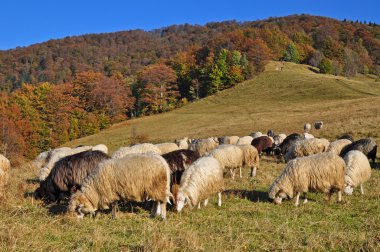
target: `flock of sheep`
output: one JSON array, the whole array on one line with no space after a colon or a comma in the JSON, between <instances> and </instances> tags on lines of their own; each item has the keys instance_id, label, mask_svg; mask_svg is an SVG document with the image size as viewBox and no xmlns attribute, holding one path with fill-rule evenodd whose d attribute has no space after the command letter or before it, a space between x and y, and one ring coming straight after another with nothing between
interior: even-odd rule
<instances>
[{"instance_id":1,"label":"flock of sheep","mask_svg":"<svg viewBox=\"0 0 380 252\"><path fill-rule=\"evenodd\" d=\"M236 170L240 170L238 176L242 177L242 166L250 168L250 176L254 177L260 165L260 157L264 154L273 156L277 162L285 161L286 166L269 188L269 198L279 205L285 198L296 199L294 204L298 206L301 193L307 203L306 195L309 190L326 193L330 196L336 191L338 195L338 201L341 201L342 191L352 194L354 188L360 186L363 195L363 184L371 177L371 169L368 159L375 161L377 148L376 142L371 137L355 141L347 133L331 143L326 139L315 138L309 133L312 125L305 124L303 134L294 133L287 136L283 134L275 135L271 129L267 134L256 132L248 136L228 136L220 138L190 139L186 137L170 143L153 144L149 143L138 144L128 147L122 147L115 151L112 156L108 156L108 148L102 144L94 146L79 146L75 148L64 147L40 153L31 164L39 170L40 185L35 192L35 197L46 202L56 202L69 199L68 211L79 217L89 214L94 215L99 210L111 208L114 218L119 201L133 201L137 202L152 201L151 217L159 216L166 220L166 204L173 204L178 213L186 206L193 208L200 208L202 203L206 207L209 197L218 194L218 206L222 204L222 193L224 189L224 177L228 172L234 180ZM10 162L0 154L0 190L6 184ZM320 130L323 126L323 122L316 122L314 127Z\"/></svg>"}]
</instances>

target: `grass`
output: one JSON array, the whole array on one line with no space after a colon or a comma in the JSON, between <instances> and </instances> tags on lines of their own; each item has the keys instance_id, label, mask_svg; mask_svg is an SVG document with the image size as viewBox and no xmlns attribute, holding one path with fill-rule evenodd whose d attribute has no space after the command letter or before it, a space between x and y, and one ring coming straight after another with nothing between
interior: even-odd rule
<instances>
[{"instance_id":1,"label":"grass","mask_svg":"<svg viewBox=\"0 0 380 252\"><path fill-rule=\"evenodd\" d=\"M133 214L127 205L114 221L108 213L101 213L94 219L87 217L80 221L64 214L65 205L52 205L44 206L30 196L37 186L33 182L36 172L27 165L11 169L11 184L7 187L6 198L0 203L0 251L28 251L32 250L51 251L217 251L329 250L380 251L380 169L373 169L371 178L365 185L366 194L362 197L357 189L352 197L344 196L343 203L337 203L335 196L328 202L324 195L311 193L307 204L296 207L289 200L278 206L267 201L267 189L285 165L274 163L272 159L264 157L256 179L248 178L248 169L244 169L244 178L233 180L226 178L226 190L224 194L222 207L218 208L214 197L208 206L196 211L186 210L179 214L169 211L167 222L148 218L149 212L141 205L134 205ZM311 133L331 139L344 132L350 132L356 137L373 136L379 143L380 129L380 84L364 76L351 80L340 77L316 74L306 66L287 63L283 72L275 71L276 62L271 62L263 74L234 88L168 113L132 120L116 125L98 134L71 142L66 145L106 143L112 151L131 142L133 131L152 142L169 141L182 136L196 137L230 135L244 135L257 130L264 132L272 127L276 132L290 133L296 131L301 131L304 123L323 119L325 126L321 131Z\"/></svg>"}]
</instances>

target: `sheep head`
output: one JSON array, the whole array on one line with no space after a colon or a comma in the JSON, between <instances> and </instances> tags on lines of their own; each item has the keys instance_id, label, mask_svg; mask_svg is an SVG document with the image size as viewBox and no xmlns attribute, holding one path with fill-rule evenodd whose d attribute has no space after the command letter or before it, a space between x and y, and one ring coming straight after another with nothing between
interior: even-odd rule
<instances>
[{"instance_id":1,"label":"sheep head","mask_svg":"<svg viewBox=\"0 0 380 252\"><path fill-rule=\"evenodd\" d=\"M90 214L94 215L96 210L97 210L84 194L82 192L78 192L74 194L73 194L70 200L69 207L69 212L74 213L75 213L78 218L82 218L86 214Z\"/></svg>"}]
</instances>

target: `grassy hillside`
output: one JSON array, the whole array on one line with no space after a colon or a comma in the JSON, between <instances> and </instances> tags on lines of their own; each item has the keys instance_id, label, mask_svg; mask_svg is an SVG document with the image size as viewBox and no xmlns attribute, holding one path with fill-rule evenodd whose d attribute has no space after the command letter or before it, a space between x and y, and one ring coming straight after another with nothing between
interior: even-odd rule
<instances>
[{"instance_id":1,"label":"grassy hillside","mask_svg":"<svg viewBox=\"0 0 380 252\"><path fill-rule=\"evenodd\" d=\"M248 178L248 169L244 169L244 178L233 180L226 178L226 190L223 196L223 205L218 209L216 197L212 199L209 206L196 211L186 210L179 214L169 211L167 222L148 218L149 212L140 205L133 207L133 214L129 206L122 207L118 219L112 220L109 213L101 213L94 219L87 217L80 221L64 214L65 204L44 206L30 196L37 186L31 182L37 172L26 166L15 168L11 171L11 182L7 189L6 199L0 203L0 251L18 250L71 251L259 251L288 250L351 250L380 251L380 169L373 169L370 181L365 184L365 196L356 191L352 197L343 196L343 203L337 204L335 196L328 202L324 195L309 193L310 201L295 208L293 202L287 201L278 206L268 202L267 193L268 187L283 169L284 164L275 164L271 158L263 157L256 179ZM306 66L286 63L283 72L275 69L281 63L271 62L263 74L232 89L168 113L126 121L96 135L77 140L67 145L106 143L112 151L130 142L132 134L142 135L152 142L169 141L182 136L198 137L248 134L253 131L265 131L271 127L277 132L289 133L302 130L304 122L325 121L325 128L313 134L331 139L344 132L351 132L355 137L374 136L380 143L380 84L367 77L350 80L338 77L316 74Z\"/></svg>"}]
</instances>

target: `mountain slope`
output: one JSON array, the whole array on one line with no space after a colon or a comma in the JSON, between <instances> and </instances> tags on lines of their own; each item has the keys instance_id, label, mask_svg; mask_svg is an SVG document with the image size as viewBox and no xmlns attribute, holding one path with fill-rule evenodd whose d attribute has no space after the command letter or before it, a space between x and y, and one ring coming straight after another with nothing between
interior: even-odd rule
<instances>
[{"instance_id":1,"label":"mountain slope","mask_svg":"<svg viewBox=\"0 0 380 252\"><path fill-rule=\"evenodd\" d=\"M172 141L176 138L185 136L194 137L233 135L245 135L255 131L261 131L265 133L270 128L277 132L290 133L296 131L301 131L304 123L322 120L327 124L321 132L311 132L314 134L332 138L344 132L352 132L356 137L371 135L379 139L380 135L379 123L380 118L380 84L372 79L367 77L351 79L329 75L316 74L310 66L285 63L283 71L278 70L282 62L272 62L267 65L264 73L233 88L167 113L130 120L116 125L95 135L73 141L67 144L70 145L105 143L114 151L117 147L130 144L132 134L145 136L146 140L154 142L167 141Z\"/></svg>"}]
</instances>

